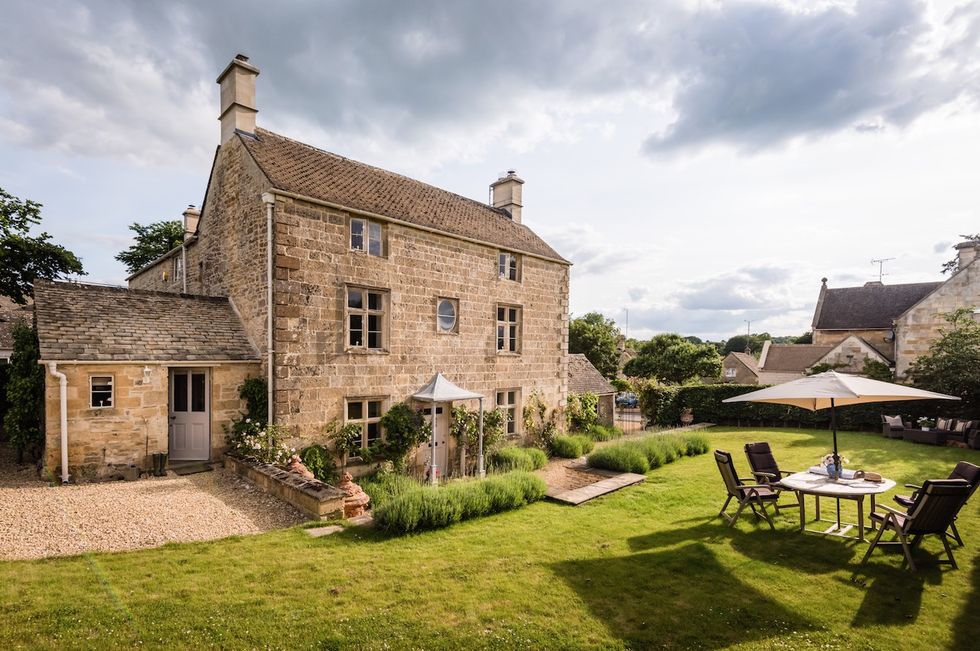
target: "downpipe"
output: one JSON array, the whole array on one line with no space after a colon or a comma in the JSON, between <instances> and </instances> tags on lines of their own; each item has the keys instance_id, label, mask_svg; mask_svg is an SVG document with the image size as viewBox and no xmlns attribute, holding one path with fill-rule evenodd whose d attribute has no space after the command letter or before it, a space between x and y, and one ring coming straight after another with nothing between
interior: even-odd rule
<instances>
[{"instance_id":1,"label":"downpipe","mask_svg":"<svg viewBox=\"0 0 980 651\"><path fill-rule=\"evenodd\" d=\"M50 375L58 379L60 385L59 389L60 407L60 420L61 476L63 485L69 483L68 460L68 433L67 410L67 377L63 372L57 371L57 362L48 362L48 370Z\"/></svg>"},{"instance_id":2,"label":"downpipe","mask_svg":"<svg viewBox=\"0 0 980 651\"><path fill-rule=\"evenodd\" d=\"M273 234L275 197L272 193L267 192L262 194L261 198L266 207L267 223L267 353L267 421L269 425L274 424L274 351L273 347L274 335L274 312L273 295L274 269L273 265L274 255L274 238Z\"/></svg>"}]
</instances>

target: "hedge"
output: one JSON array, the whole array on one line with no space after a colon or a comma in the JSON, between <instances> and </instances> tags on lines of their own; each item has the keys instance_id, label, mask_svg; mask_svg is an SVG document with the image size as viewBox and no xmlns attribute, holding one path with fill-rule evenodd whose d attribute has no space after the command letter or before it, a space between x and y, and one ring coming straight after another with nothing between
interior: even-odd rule
<instances>
[{"instance_id":1,"label":"hedge","mask_svg":"<svg viewBox=\"0 0 980 651\"><path fill-rule=\"evenodd\" d=\"M539 477L528 472L516 471L479 480L468 480L451 483L444 486L422 486L418 484L376 505L373 512L376 523L383 530L393 533L401 533L446 527L458 522L524 506L545 497L546 483Z\"/></svg>"},{"instance_id":2,"label":"hedge","mask_svg":"<svg viewBox=\"0 0 980 651\"><path fill-rule=\"evenodd\" d=\"M545 452L536 448L509 446L497 450L490 455L490 469L498 472L507 472L513 470L533 471L542 468L547 462L547 456Z\"/></svg>"},{"instance_id":3,"label":"hedge","mask_svg":"<svg viewBox=\"0 0 980 651\"><path fill-rule=\"evenodd\" d=\"M554 437L550 445L551 454L557 457L575 459L591 452L596 443L586 435L563 435Z\"/></svg>"},{"instance_id":4,"label":"hedge","mask_svg":"<svg viewBox=\"0 0 980 651\"><path fill-rule=\"evenodd\" d=\"M644 473L675 461L685 456L694 456L706 453L709 448L707 437L702 434L684 435L656 435L633 441L628 441L598 449L588 456L588 464L593 467L622 472Z\"/></svg>"},{"instance_id":5,"label":"hedge","mask_svg":"<svg viewBox=\"0 0 980 651\"><path fill-rule=\"evenodd\" d=\"M792 406L760 403L722 403L725 399L764 388L758 385L714 384L710 385L648 386L640 390L640 406L648 425L670 427L680 424L681 413L686 407L692 410L695 422L708 422L721 425L830 428L830 409L813 412ZM936 417L942 415L959 416L958 404L940 400L874 403L837 408L839 430L880 431L882 414L898 414L910 420L920 416Z\"/></svg>"}]
</instances>

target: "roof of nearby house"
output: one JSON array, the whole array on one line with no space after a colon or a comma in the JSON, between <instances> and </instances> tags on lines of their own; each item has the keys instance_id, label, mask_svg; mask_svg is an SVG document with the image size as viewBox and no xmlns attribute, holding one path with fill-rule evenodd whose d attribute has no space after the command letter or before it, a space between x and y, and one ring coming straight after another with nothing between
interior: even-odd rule
<instances>
[{"instance_id":1,"label":"roof of nearby house","mask_svg":"<svg viewBox=\"0 0 980 651\"><path fill-rule=\"evenodd\" d=\"M761 368L762 371L802 372L815 364L836 346L833 345L797 344L773 344L769 347L764 364Z\"/></svg>"},{"instance_id":2,"label":"roof of nearby house","mask_svg":"<svg viewBox=\"0 0 980 651\"><path fill-rule=\"evenodd\" d=\"M615 388L594 366L584 354L570 354L568 368L568 392L575 394L594 393L600 395L617 392Z\"/></svg>"},{"instance_id":3,"label":"roof of nearby house","mask_svg":"<svg viewBox=\"0 0 980 651\"><path fill-rule=\"evenodd\" d=\"M227 298L195 296L74 283L38 281L34 288L41 359L48 361L140 361L257 360L260 356L249 341L239 318Z\"/></svg>"},{"instance_id":4,"label":"roof of nearby house","mask_svg":"<svg viewBox=\"0 0 980 651\"><path fill-rule=\"evenodd\" d=\"M739 361L751 371L757 375L760 372L756 358L750 354L742 352L731 352L728 356Z\"/></svg>"},{"instance_id":5,"label":"roof of nearby house","mask_svg":"<svg viewBox=\"0 0 980 651\"><path fill-rule=\"evenodd\" d=\"M894 319L943 283L938 282L885 285L879 282L870 282L861 287L826 289L818 304L814 320L814 328L820 330L884 329L890 328Z\"/></svg>"},{"instance_id":6,"label":"roof of nearby house","mask_svg":"<svg viewBox=\"0 0 980 651\"><path fill-rule=\"evenodd\" d=\"M419 226L559 261L566 262L560 255L525 225L513 221L505 211L401 175L336 155L262 129L256 129L254 137L238 134L259 167L275 188L356 210L385 216Z\"/></svg>"},{"instance_id":7,"label":"roof of nearby house","mask_svg":"<svg viewBox=\"0 0 980 651\"><path fill-rule=\"evenodd\" d=\"M16 303L11 299L5 296L0 296L0 350L8 351L13 349L13 327L19 322L29 322L31 319L31 310L34 308L30 305L21 305Z\"/></svg>"}]
</instances>

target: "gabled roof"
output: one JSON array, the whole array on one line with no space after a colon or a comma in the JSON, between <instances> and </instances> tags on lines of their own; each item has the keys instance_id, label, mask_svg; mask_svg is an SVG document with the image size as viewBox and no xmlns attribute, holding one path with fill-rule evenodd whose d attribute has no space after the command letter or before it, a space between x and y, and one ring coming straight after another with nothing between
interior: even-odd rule
<instances>
[{"instance_id":1,"label":"gabled roof","mask_svg":"<svg viewBox=\"0 0 980 651\"><path fill-rule=\"evenodd\" d=\"M34 290L41 359L47 361L201 361L258 360L260 356L249 341L239 318L227 298L195 296L75 283L36 281Z\"/></svg>"},{"instance_id":2,"label":"gabled roof","mask_svg":"<svg viewBox=\"0 0 980 651\"><path fill-rule=\"evenodd\" d=\"M391 218L422 227L520 252L528 253L561 262L566 262L560 255L525 225L514 222L505 211L401 175L336 155L262 129L256 129L254 137L239 133L239 138L274 188L355 210Z\"/></svg>"},{"instance_id":3,"label":"gabled roof","mask_svg":"<svg viewBox=\"0 0 980 651\"><path fill-rule=\"evenodd\" d=\"M594 366L584 354L570 354L568 368L568 392L574 394L593 393L599 395L615 393L616 389Z\"/></svg>"},{"instance_id":4,"label":"gabled roof","mask_svg":"<svg viewBox=\"0 0 980 651\"><path fill-rule=\"evenodd\" d=\"M730 352L729 356L741 362L748 370L757 375L760 372L756 358L750 354L742 352Z\"/></svg>"},{"instance_id":5,"label":"gabled roof","mask_svg":"<svg viewBox=\"0 0 980 651\"><path fill-rule=\"evenodd\" d=\"M870 282L861 287L825 289L818 305L814 320L814 328L820 330L886 329L891 327L893 320L943 283L939 282L886 285L879 282Z\"/></svg>"},{"instance_id":6,"label":"gabled roof","mask_svg":"<svg viewBox=\"0 0 980 651\"><path fill-rule=\"evenodd\" d=\"M763 371L802 372L815 364L836 346L830 345L800 344L771 344L764 365L760 368Z\"/></svg>"}]
</instances>

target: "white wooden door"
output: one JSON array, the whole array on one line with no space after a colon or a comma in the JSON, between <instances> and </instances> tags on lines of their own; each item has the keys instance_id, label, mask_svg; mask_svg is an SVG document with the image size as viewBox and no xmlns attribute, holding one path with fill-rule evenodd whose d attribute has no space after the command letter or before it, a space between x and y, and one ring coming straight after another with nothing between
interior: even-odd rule
<instances>
[{"instance_id":1,"label":"white wooden door","mask_svg":"<svg viewBox=\"0 0 980 651\"><path fill-rule=\"evenodd\" d=\"M448 449L450 436L449 432L451 405L447 404L438 404L434 407L436 412L435 419L434 439L435 447L435 462L437 469L437 477L441 478L447 476L447 471L449 459ZM427 467L429 463L431 445L430 441L426 441L419 449L419 453L417 457L420 466ZM422 410L422 414L426 421L430 423L431 409L427 407Z\"/></svg>"},{"instance_id":2,"label":"white wooden door","mask_svg":"<svg viewBox=\"0 0 980 651\"><path fill-rule=\"evenodd\" d=\"M177 461L188 460L201 461L210 459L210 374L208 369L172 368L170 372L169 455L170 460Z\"/></svg>"}]
</instances>

